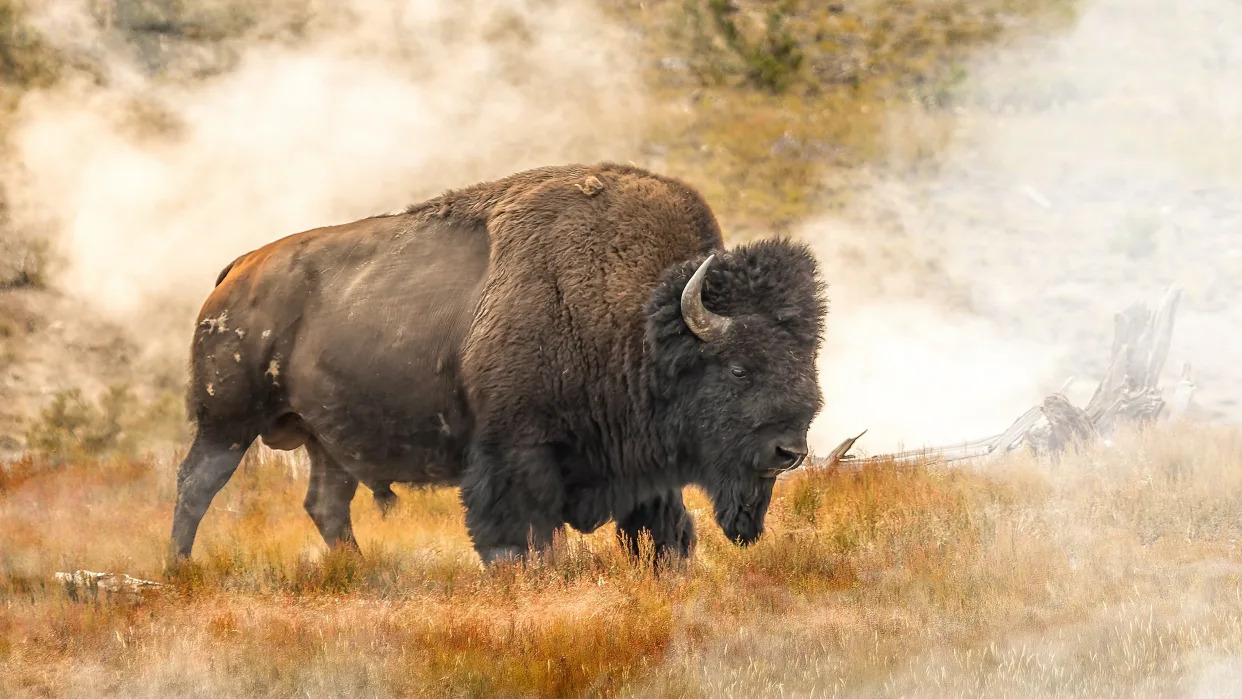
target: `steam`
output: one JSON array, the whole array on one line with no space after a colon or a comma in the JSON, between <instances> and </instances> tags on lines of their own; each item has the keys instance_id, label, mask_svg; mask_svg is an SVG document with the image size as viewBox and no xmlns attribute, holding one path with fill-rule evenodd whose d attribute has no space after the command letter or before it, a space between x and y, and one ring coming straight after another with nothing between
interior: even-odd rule
<instances>
[{"instance_id":1,"label":"steam","mask_svg":"<svg viewBox=\"0 0 1242 699\"><path fill-rule=\"evenodd\" d=\"M821 363L827 408L813 427L816 451L827 451L843 438L871 428L862 444L870 450L945 444L993 435L1072 376L1078 379L1067 397L1082 406L1102 372L1110 346L1113 314L1139 301L1153 307L1170 283L1185 287L1164 384L1171 388L1185 362L1192 366L1198 401L1210 418L1236 420L1242 379L1231 349L1242 345L1242 95L1241 6L1200 0L1174 6L1152 0L1094 0L1069 32L1005 47L965 67L968 78L951 115L915 108L892 115L894 152L913 129L945 119L953 139L933 174L903 169L897 157L886 175L861 175L868 193L840 217L809 223L802 234L819 244L833 297L827 344Z\"/></svg>"},{"instance_id":2,"label":"steam","mask_svg":"<svg viewBox=\"0 0 1242 699\"><path fill-rule=\"evenodd\" d=\"M318 13L305 35L293 42L249 37L238 46L235 66L212 78L172 81L150 76L126 47L114 48L87 18L84 1L49 5L40 19L47 37L77 43L76 53L102 51L106 86L85 78L23 100L13 138L20 169L5 174L18 226L52 231L67 259L63 285L116 318L131 318L154 299L202 299L221 268L239 254L289 233L393 210L442 190L552 162L624 158L631 150L643 97L624 36L586 4L530 1L504 4L388 0L383 2L351 2Z\"/></svg>"},{"instance_id":3,"label":"steam","mask_svg":"<svg viewBox=\"0 0 1242 699\"><path fill-rule=\"evenodd\" d=\"M813 447L821 453L866 427L866 450L958 442L992 434L1074 375L1070 398L1081 404L1104 366L1113 313L1137 301L1154 303L1170 282L1186 286L1168 369L1172 379L1187 361L1200 388L1197 398L1214 418L1234 418L1242 382L1228 349L1242 344L1242 92L1242 10L1232 5L1196 0L1173 7L1155 0L1095 0L1070 32L1006 47L969 64L952 112L913 108L892 113L893 159L882 169L847 174L862 195L842 214L807 222L800 234L817 246L832 287L828 339L820 362L827 406L811 430ZM48 231L68 265L55 278L96 311L137 329L145 344L182 356L186 322L221 268L235 256L286 234L396 209L442 190L548 163L630 158L637 151L644 93L631 38L586 2L459 3L407 0L316 5L301 35L274 33L272 17L228 48L236 54L217 75L192 78L212 58L187 50L172 63L187 80L153 76L144 57L110 39L88 16L85 0L45 3L38 19L47 37L102 67L105 80L74 76L52 90L24 96L13 130L15 163L0 168L17 228ZM914 132L952 132L935 172L904 167L898 153Z\"/></svg>"}]
</instances>

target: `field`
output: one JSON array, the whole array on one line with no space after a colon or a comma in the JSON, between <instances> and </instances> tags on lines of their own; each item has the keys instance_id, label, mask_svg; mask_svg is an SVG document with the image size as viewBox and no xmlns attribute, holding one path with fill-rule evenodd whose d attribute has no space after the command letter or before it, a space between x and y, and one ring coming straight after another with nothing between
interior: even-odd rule
<instances>
[{"instance_id":1,"label":"field","mask_svg":"<svg viewBox=\"0 0 1242 699\"><path fill-rule=\"evenodd\" d=\"M1233 349L1242 345L1242 42L1242 9L1212 0L780 0L523 0L515 3L397 0L0 0L0 697L121 696L1095 697L1242 696L1242 378ZM255 447L203 520L192 563L165 570L177 464L190 436L182 405L193 316L224 263L287 232L394 210L446 189L540 165L604 159L633 162L692 182L717 213L729 244L778 233L809 242L825 269L831 307L820 369L826 405L810 436L817 452L867 427L864 449L878 451L992 435L1071 376L1077 405L1105 369L1112 313L1184 286L1163 386L1170 389L1193 363L1198 405L1183 422L1127 433L1052 463L1021 453L988 464L885 466L862 473L802 471L779 482L763 540L745 550L724 541L703 492L688 490L701 541L693 561L658 570L624 557L609 524L591 536L567 534L547 562L484 570L467 540L456 489L398 490L399 505L382 519L364 487L353 505L362 556L327 551L303 509L305 459ZM117 572L163 583L138 595L61 583L57 572Z\"/></svg>"},{"instance_id":2,"label":"field","mask_svg":"<svg viewBox=\"0 0 1242 699\"><path fill-rule=\"evenodd\" d=\"M780 482L765 537L751 549L737 549L722 539L701 492L688 491L702 541L693 563L656 571L624 559L609 525L590 536L571 534L558 543L550 562L484 570L470 550L455 489L401 491L398 507L382 520L364 488L353 503L363 556L326 552L300 506L305 478L296 461L274 452L251 453L205 519L194 561L164 577L161 553L173 501L174 463L166 459L85 461L54 466L28 459L9 465L0 490L0 696L855 696L1229 696L1242 689L1242 432L1181 424L1120 437L1110 446L1068 455L1056 464L1020 454L983 467L883 467L863 473L805 471ZM53 573L78 569L121 572L169 583L140 597L64 587Z\"/></svg>"}]
</instances>

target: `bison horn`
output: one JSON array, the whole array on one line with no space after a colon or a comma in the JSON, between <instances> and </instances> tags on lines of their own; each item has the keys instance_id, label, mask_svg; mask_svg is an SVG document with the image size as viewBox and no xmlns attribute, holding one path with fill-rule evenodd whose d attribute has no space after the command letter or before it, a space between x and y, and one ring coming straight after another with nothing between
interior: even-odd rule
<instances>
[{"instance_id":1,"label":"bison horn","mask_svg":"<svg viewBox=\"0 0 1242 699\"><path fill-rule=\"evenodd\" d=\"M702 289L707 271L715 255L709 255L705 261L699 266L686 285L681 296L681 310L683 318L690 330L703 342L710 343L722 339L726 334L732 322L730 318L718 315L705 308L702 298Z\"/></svg>"}]
</instances>

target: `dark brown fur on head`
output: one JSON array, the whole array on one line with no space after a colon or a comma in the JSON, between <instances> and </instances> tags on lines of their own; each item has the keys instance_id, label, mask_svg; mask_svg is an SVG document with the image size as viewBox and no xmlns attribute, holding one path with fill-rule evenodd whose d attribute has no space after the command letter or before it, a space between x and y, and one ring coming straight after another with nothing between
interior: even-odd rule
<instances>
[{"instance_id":1,"label":"dark brown fur on head","mask_svg":"<svg viewBox=\"0 0 1242 699\"><path fill-rule=\"evenodd\" d=\"M728 336L715 343L704 343L689 332L678 305L681 291L701 260L692 260L670 269L648 304L648 336L655 379L652 384L663 409L665 429L691 463L689 478L712 493L718 522L730 537L748 544L760 535L774 479L763 474L771 465L777 445L806 452L806 431L822 404L814 362L823 338L823 324L827 309L825 289L809 247L786 240L767 240L744 245L721 255L707 274L702 300L708 309L731 320Z\"/></svg>"}]
</instances>

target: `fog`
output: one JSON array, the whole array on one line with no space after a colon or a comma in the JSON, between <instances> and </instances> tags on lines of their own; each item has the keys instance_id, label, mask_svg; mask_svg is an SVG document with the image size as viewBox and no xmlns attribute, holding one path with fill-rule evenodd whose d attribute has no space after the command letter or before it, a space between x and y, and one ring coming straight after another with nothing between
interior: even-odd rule
<instances>
[{"instance_id":1,"label":"fog","mask_svg":"<svg viewBox=\"0 0 1242 699\"><path fill-rule=\"evenodd\" d=\"M627 157L644 100L623 35L583 3L518 2L499 9L487 2L349 2L319 15L304 37L286 41L253 38L238 45L235 67L199 81L149 76L133 48L102 37L84 17L84 4L56 3L37 22L53 42L72 42L70 53L97 53L109 79L104 87L85 77L23 100L14 137L21 170L8 176L17 225L51 230L69 261L58 281L117 317L136 312L149 298L204 297L219 270L236 255L289 233L393 210L440 191L550 162Z\"/></svg>"},{"instance_id":2,"label":"fog","mask_svg":"<svg viewBox=\"0 0 1242 699\"><path fill-rule=\"evenodd\" d=\"M1189 362L1203 418L1236 421L1242 377L1231 357L1242 339L1242 91L1242 5L1201 0L1173 5L1147 0L1099 0L1085 4L1079 21L1067 32L1003 46L967 65L965 84L955 101L953 138L933 175L873 176L869 191L845 216L809 222L802 233L818 243L835 284L827 347L821 362L828 408L815 425L816 449L829 449L844 437L872 428L859 446L873 450L950 444L1000 433L1017 416L1074 376L1067 398L1084 406L1105 367L1110 348L1113 314L1139 301L1153 309L1170 283L1185 288L1163 386L1169 390ZM893 242L880 227L866 225L877 210L899 219L899 241L939 263L934 275L910 258L875 255L876 264L839 264L841 250L852 245L873 253ZM893 116L894 143L929 117L915 110ZM947 286L958 289L965 303L945 303Z\"/></svg>"},{"instance_id":3,"label":"fog","mask_svg":"<svg viewBox=\"0 0 1242 699\"><path fill-rule=\"evenodd\" d=\"M898 156L877 169L852 174L865 193L843 213L807 221L797 233L817 246L830 288L831 311L821 369L827 407L813 427L813 447L819 452L866 428L863 451L949 443L992 435L1074 375L1070 398L1081 405L1105 366L1113 313L1137 301L1153 305L1171 282L1187 288L1168 368L1171 378L1189 361L1209 415L1232 420L1240 377L1227 360L1238 340L1242 270L1242 47L1242 8L1206 0L1169 5L1149 0L1097 0L1070 30L987 51L968 65L951 114L898 109L890 117L895 151L923 122L949 120L953 137L933 170L906 168ZM80 2L46 3L36 21L52 42L103 67L106 81L80 75L22 100L13 132L16 160L2 170L16 227L46 232L66 261L55 282L162 352L183 352L191 315L221 268L238 254L288 233L392 210L447 189L543 164L604 159L637 161L645 94L638 41L585 3L465 3L391 0L324 7L298 38L258 29L229 47L236 57L224 71L196 80L151 75L145 55L99 32ZM212 56L191 51L170 61L184 76L211 62Z\"/></svg>"}]
</instances>

